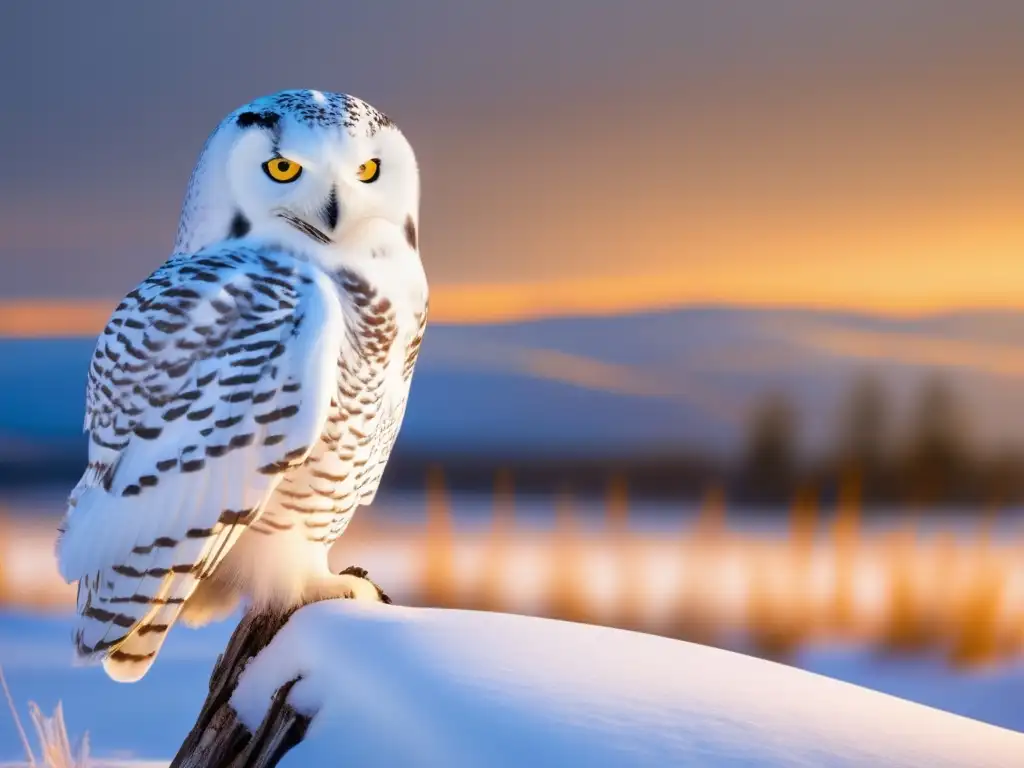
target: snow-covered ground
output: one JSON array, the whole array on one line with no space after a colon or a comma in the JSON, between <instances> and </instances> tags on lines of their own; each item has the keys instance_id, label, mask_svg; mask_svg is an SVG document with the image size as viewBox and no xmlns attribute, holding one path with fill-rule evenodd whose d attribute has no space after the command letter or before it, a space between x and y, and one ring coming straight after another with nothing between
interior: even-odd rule
<instances>
[{"instance_id":1,"label":"snow-covered ground","mask_svg":"<svg viewBox=\"0 0 1024 768\"><path fill-rule=\"evenodd\" d=\"M289 699L300 710L316 716L305 740L282 761L289 766L325 764L341 755L353 763L413 766L650 766L681 765L738 766L960 766L974 768L1019 766L1024 752L1024 736L792 668L719 650L634 632L504 614L334 602L303 608L247 670L232 700L246 724L257 727L277 687L301 675Z\"/></svg>"},{"instance_id":2,"label":"snow-covered ground","mask_svg":"<svg viewBox=\"0 0 1024 768\"><path fill-rule=\"evenodd\" d=\"M321 710L306 742L287 757L285 765L323 764L317 754L341 755L358 764L445 765L559 764L604 765L967 766L1022 766L1024 736L764 661L666 639L617 630L499 614L333 603L303 608L254 669L241 694L244 710L256 719L271 689L300 671L309 680L293 689L300 703ZM72 667L68 617L43 618L0 613L0 658L16 701L36 700L46 712L61 698L72 737L88 729L94 754L114 758L165 759L173 754L199 709L212 663L232 630L229 623L198 631L177 628L150 674L135 686L108 682L100 669ZM955 674L928 662L881 661L852 650L826 649L805 653L798 661L813 670L1024 731L1024 669ZM0 760L20 758L18 741L10 721L0 721Z\"/></svg>"}]
</instances>

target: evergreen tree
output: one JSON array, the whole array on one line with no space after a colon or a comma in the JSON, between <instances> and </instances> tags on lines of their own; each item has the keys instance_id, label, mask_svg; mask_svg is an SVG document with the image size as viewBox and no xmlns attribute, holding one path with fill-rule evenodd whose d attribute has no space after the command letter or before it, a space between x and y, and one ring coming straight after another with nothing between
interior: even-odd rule
<instances>
[{"instance_id":1,"label":"evergreen tree","mask_svg":"<svg viewBox=\"0 0 1024 768\"><path fill-rule=\"evenodd\" d=\"M772 394L755 407L749 427L744 462L746 480L751 490L759 499L776 502L785 502L794 489L797 471L797 448L796 443L797 421L794 411L787 399L781 394Z\"/></svg>"},{"instance_id":2,"label":"evergreen tree","mask_svg":"<svg viewBox=\"0 0 1024 768\"><path fill-rule=\"evenodd\" d=\"M844 476L856 478L863 487L877 489L888 458L891 437L889 420L890 410L887 394L880 380L872 373L867 373L860 378L852 388L842 418L839 440L839 470Z\"/></svg>"},{"instance_id":3,"label":"evergreen tree","mask_svg":"<svg viewBox=\"0 0 1024 768\"><path fill-rule=\"evenodd\" d=\"M931 503L949 499L950 495L963 489L968 479L970 464L966 438L966 424L955 394L946 381L936 374L929 377L923 382L911 426L905 466L906 476L914 502Z\"/></svg>"}]
</instances>

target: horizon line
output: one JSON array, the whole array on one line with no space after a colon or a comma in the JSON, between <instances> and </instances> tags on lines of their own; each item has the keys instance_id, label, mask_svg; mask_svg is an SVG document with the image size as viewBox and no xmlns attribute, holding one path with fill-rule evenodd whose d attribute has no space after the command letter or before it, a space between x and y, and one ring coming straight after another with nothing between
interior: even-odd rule
<instances>
[{"instance_id":1,"label":"horizon line","mask_svg":"<svg viewBox=\"0 0 1024 768\"><path fill-rule=\"evenodd\" d=\"M617 317L697 309L770 310L847 312L870 317L908 319L967 312L1023 310L1024 302L1007 297L1004 301L991 297L985 302L955 302L938 297L914 302L858 301L851 297L800 299L789 297L759 297L710 293L645 298L634 291L591 294L581 290L567 291L565 286L550 284L513 284L441 285L430 289L430 322L445 325L500 325L552 319ZM102 332L120 299L80 299L35 298L31 299L0 299L0 339L74 338L95 336Z\"/></svg>"}]
</instances>

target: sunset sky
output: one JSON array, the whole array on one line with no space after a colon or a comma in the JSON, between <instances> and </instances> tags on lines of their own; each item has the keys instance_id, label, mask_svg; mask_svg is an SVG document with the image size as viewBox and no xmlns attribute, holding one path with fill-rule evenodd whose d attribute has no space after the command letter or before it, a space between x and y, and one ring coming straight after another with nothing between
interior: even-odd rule
<instances>
[{"instance_id":1,"label":"sunset sky","mask_svg":"<svg viewBox=\"0 0 1024 768\"><path fill-rule=\"evenodd\" d=\"M0 15L0 60L5 102L0 138L6 151L0 181L0 336L96 331L117 299L168 255L187 178L205 137L225 113L256 96L291 86L349 91L389 113L403 128L418 152L423 175L422 249L433 288L434 319L454 322L562 314L595 314L695 304L790 305L906 313L963 307L1024 305L1024 4L1017 0L861 0L847 3L793 0L436 2L327 3L322 0L81 4L37 0L6 4Z\"/></svg>"}]
</instances>

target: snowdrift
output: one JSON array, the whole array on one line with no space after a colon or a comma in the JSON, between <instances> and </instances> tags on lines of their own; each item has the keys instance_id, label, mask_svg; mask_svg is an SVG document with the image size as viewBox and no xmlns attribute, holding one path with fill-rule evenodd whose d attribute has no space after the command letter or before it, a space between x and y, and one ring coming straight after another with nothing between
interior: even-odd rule
<instances>
[{"instance_id":1,"label":"snowdrift","mask_svg":"<svg viewBox=\"0 0 1024 768\"><path fill-rule=\"evenodd\" d=\"M231 703L249 727L258 725L275 690L301 675L288 700L298 711L315 716L305 739L287 755L280 765L523 766L630 766L808 766L906 766L910 768L1020 768L1024 763L1024 735L789 667L725 651L628 631L512 615L331 601L302 608L245 671Z\"/></svg>"}]
</instances>

